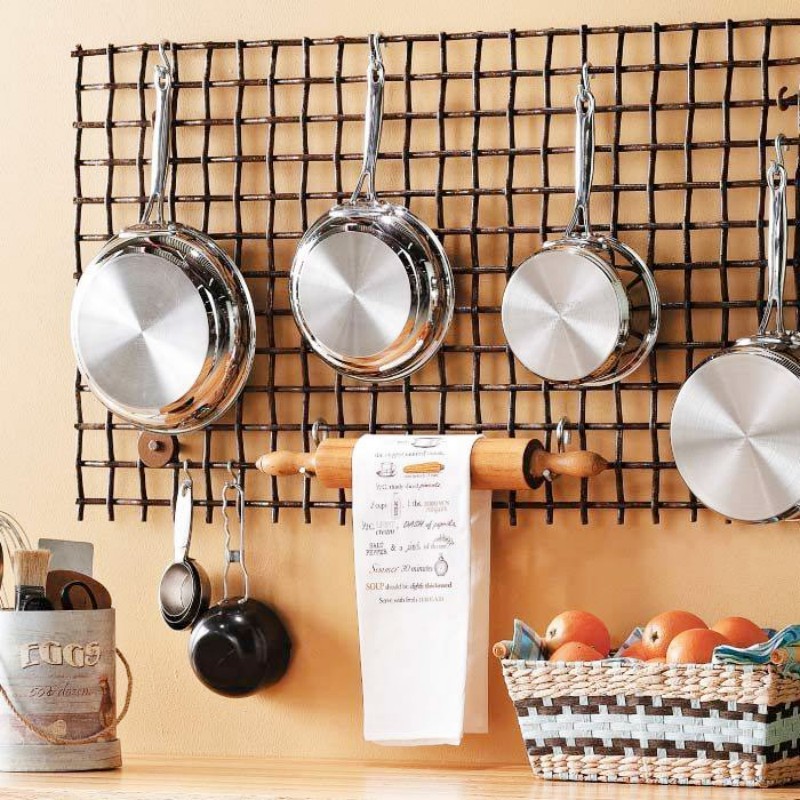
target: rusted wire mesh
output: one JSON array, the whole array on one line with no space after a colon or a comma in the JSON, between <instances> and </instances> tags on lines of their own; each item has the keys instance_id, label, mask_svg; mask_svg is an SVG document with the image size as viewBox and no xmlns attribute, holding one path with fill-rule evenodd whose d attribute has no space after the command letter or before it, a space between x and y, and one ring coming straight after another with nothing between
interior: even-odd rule
<instances>
[{"instance_id":1,"label":"rusted wire mesh","mask_svg":"<svg viewBox=\"0 0 800 800\"><path fill-rule=\"evenodd\" d=\"M275 448L310 448L310 427L319 416L329 420L332 436L370 432L467 432L538 436L549 446L559 417L568 415L576 443L607 455L614 468L591 483L560 480L535 493L495 496L495 508L506 509L513 523L522 509L540 509L548 522L571 509L585 523L591 514L611 513L621 523L629 510L643 509L658 523L665 509L683 509L695 520L700 505L681 482L671 458L668 428L672 400L684 377L704 356L755 329L765 263L765 172L775 134L786 134L791 185L797 182L797 149L796 92L800 54L795 42L800 19L386 37L387 105L378 176L379 196L408 206L431 225L443 241L457 276L456 320L439 355L414 377L392 385L365 385L334 374L302 343L288 308L287 277L295 244L308 225L332 204L349 196L360 167L366 37L170 44L176 71L170 209L173 217L208 232L231 254L249 282L258 313L257 365L243 396L224 420L181 440L181 457L202 480L199 502L210 521L228 461L248 480L249 506L271 509L275 521L281 509L338 509L341 522L349 504L345 492L326 492L306 479L269 479L252 472L258 455ZM615 386L574 391L543 384L513 360L498 325L502 291L515 266L566 227L572 205L573 100L582 61L589 60L597 104L597 159L592 213L594 225L633 246L653 268L661 291L663 322L660 339L646 366ZM76 47L75 277L113 233L136 219L147 197L152 68L157 45ZM138 506L143 520L149 507L171 504L181 460L159 472L145 469L136 456L136 431L114 419L91 397L78 374L75 385L77 445L77 508L81 519L87 506L104 506L111 520L118 506ZM797 297L797 243L791 253L789 298ZM797 302L790 299L790 323L797 323Z\"/></svg>"}]
</instances>

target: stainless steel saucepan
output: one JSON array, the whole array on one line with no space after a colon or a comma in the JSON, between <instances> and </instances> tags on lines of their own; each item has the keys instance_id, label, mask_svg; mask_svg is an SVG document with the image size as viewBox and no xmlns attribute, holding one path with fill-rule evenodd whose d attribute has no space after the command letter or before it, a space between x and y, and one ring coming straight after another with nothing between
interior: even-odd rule
<instances>
[{"instance_id":1,"label":"stainless steel saucepan","mask_svg":"<svg viewBox=\"0 0 800 800\"><path fill-rule=\"evenodd\" d=\"M677 468L689 488L704 504L731 519L752 522L778 521L800 515L800 335L785 329L783 317L783 289L786 267L787 227L786 187L788 177L783 163L782 136L775 142L777 155L767 173L770 208L768 255L768 295L757 335L740 340L701 363L683 385L674 404L671 422L671 442ZM773 309L775 316L775 330L768 330Z\"/></svg>"},{"instance_id":2,"label":"stainless steel saucepan","mask_svg":"<svg viewBox=\"0 0 800 800\"><path fill-rule=\"evenodd\" d=\"M563 238L546 244L517 268L508 282L502 304L502 323L509 346L521 363L536 375L549 381L580 386L602 385L617 381L634 371L645 359L655 343L660 321L659 295L652 272L635 252L612 237L593 235L590 225L589 204L594 165L594 131L595 99L590 89L588 65L584 64L575 104L576 116L575 165L576 206Z\"/></svg>"},{"instance_id":3,"label":"stainless steel saucepan","mask_svg":"<svg viewBox=\"0 0 800 800\"><path fill-rule=\"evenodd\" d=\"M151 190L141 221L113 236L87 268L78 285L72 305L71 324L72 343L81 372L94 395L118 417L149 431L176 434L198 429L222 415L236 399L248 378L255 352L255 318L252 301L241 273L223 250L205 234L187 226L164 220L164 202L171 120L172 69L162 45L161 62L155 66L156 111L153 128Z\"/></svg>"},{"instance_id":4,"label":"stainless steel saucepan","mask_svg":"<svg viewBox=\"0 0 800 800\"><path fill-rule=\"evenodd\" d=\"M375 174L383 117L384 70L378 34L369 38L370 58L367 79L364 158L361 175L350 200L330 210L307 230L297 249L291 269L289 285L290 301L296 323L308 344L327 364L344 374L363 381L382 382L404 378L420 368L439 349L451 321L454 308L454 285L452 271L445 252L433 232L405 208L379 201L375 192ZM366 195L360 195L366 183Z\"/></svg>"}]
</instances>

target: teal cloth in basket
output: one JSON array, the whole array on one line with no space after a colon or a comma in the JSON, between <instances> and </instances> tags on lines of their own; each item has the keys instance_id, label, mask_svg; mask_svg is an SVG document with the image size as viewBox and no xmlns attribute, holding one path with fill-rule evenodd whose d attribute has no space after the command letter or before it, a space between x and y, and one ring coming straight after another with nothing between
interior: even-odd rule
<instances>
[{"instance_id":1,"label":"teal cloth in basket","mask_svg":"<svg viewBox=\"0 0 800 800\"><path fill-rule=\"evenodd\" d=\"M715 648L713 655L713 663L730 664L765 664L770 663L772 653L783 648L788 650L790 656L781 667L783 672L800 676L800 662L794 656L794 647L800 644L800 625L791 625L774 634L767 642L746 648L738 648L727 645L721 645Z\"/></svg>"},{"instance_id":2,"label":"teal cloth in basket","mask_svg":"<svg viewBox=\"0 0 800 800\"><path fill-rule=\"evenodd\" d=\"M542 639L530 626L518 619L514 619L514 626L513 641L504 641L509 651L508 658L532 661L541 660L546 660L545 647Z\"/></svg>"}]
</instances>

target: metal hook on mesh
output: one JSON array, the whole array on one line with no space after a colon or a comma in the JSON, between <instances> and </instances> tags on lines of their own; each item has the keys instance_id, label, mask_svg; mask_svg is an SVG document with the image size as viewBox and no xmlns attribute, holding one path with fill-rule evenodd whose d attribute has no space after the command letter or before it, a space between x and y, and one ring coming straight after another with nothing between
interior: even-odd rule
<instances>
[{"instance_id":1,"label":"metal hook on mesh","mask_svg":"<svg viewBox=\"0 0 800 800\"><path fill-rule=\"evenodd\" d=\"M161 60L163 68L172 76L174 71L173 69L173 65L167 53L170 46L169 40L161 40L158 46L158 50Z\"/></svg>"},{"instance_id":2,"label":"metal hook on mesh","mask_svg":"<svg viewBox=\"0 0 800 800\"><path fill-rule=\"evenodd\" d=\"M568 427L570 423L569 417L562 416L557 423L554 434L556 443L556 449L559 454L564 453L571 440L571 432ZM546 480L552 483L559 475L548 470L544 470L542 477Z\"/></svg>"},{"instance_id":3,"label":"metal hook on mesh","mask_svg":"<svg viewBox=\"0 0 800 800\"><path fill-rule=\"evenodd\" d=\"M224 483L222 491L222 512L224 535L225 566L223 573L223 599L230 599L228 588L228 576L231 564L238 563L242 574L243 586L243 593L238 602L246 602L249 597L249 576L246 565L245 554L246 549L245 528L245 495L238 477L233 473L232 462L228 462L228 470L233 478ZM238 549L232 549L231 544L232 540L231 523L228 512L231 505L231 496L236 507L239 523L239 544Z\"/></svg>"},{"instance_id":4,"label":"metal hook on mesh","mask_svg":"<svg viewBox=\"0 0 800 800\"><path fill-rule=\"evenodd\" d=\"M181 467L181 473L182 477L180 489L181 494L185 494L186 489L192 487L193 483L189 469L189 460L183 460Z\"/></svg>"}]
</instances>

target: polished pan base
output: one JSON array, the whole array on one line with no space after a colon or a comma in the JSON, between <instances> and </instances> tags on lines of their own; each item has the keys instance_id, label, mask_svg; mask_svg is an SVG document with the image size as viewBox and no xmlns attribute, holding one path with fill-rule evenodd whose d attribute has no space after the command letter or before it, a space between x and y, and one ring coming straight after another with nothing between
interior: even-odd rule
<instances>
[{"instance_id":1,"label":"polished pan base","mask_svg":"<svg viewBox=\"0 0 800 800\"><path fill-rule=\"evenodd\" d=\"M412 309L411 277L401 259L389 244L374 234L357 231L341 231L322 240L310 251L298 279L298 298L303 310L304 319L314 338L326 348L347 357L364 358L378 354L395 344L406 328Z\"/></svg>"},{"instance_id":2,"label":"polished pan base","mask_svg":"<svg viewBox=\"0 0 800 800\"><path fill-rule=\"evenodd\" d=\"M521 363L535 374L552 381L561 382L575 381L593 373L607 362L617 348L622 320L617 292L606 271L593 259L577 252L543 250L521 264L509 281L502 309L503 326L510 347Z\"/></svg>"},{"instance_id":3,"label":"polished pan base","mask_svg":"<svg viewBox=\"0 0 800 800\"><path fill-rule=\"evenodd\" d=\"M87 370L101 393L133 408L163 408L175 403L190 391L202 373L209 349L209 327L206 308L194 284L178 266L158 256L142 252L123 253L107 262L102 269L87 273L80 285L80 314L76 319L74 335Z\"/></svg>"},{"instance_id":4,"label":"polished pan base","mask_svg":"<svg viewBox=\"0 0 800 800\"><path fill-rule=\"evenodd\" d=\"M690 489L706 505L729 518L753 522L793 516L800 500L800 376L769 352L726 352L702 364L687 380L679 394L672 413L671 434L672 448L679 472Z\"/></svg>"}]
</instances>

